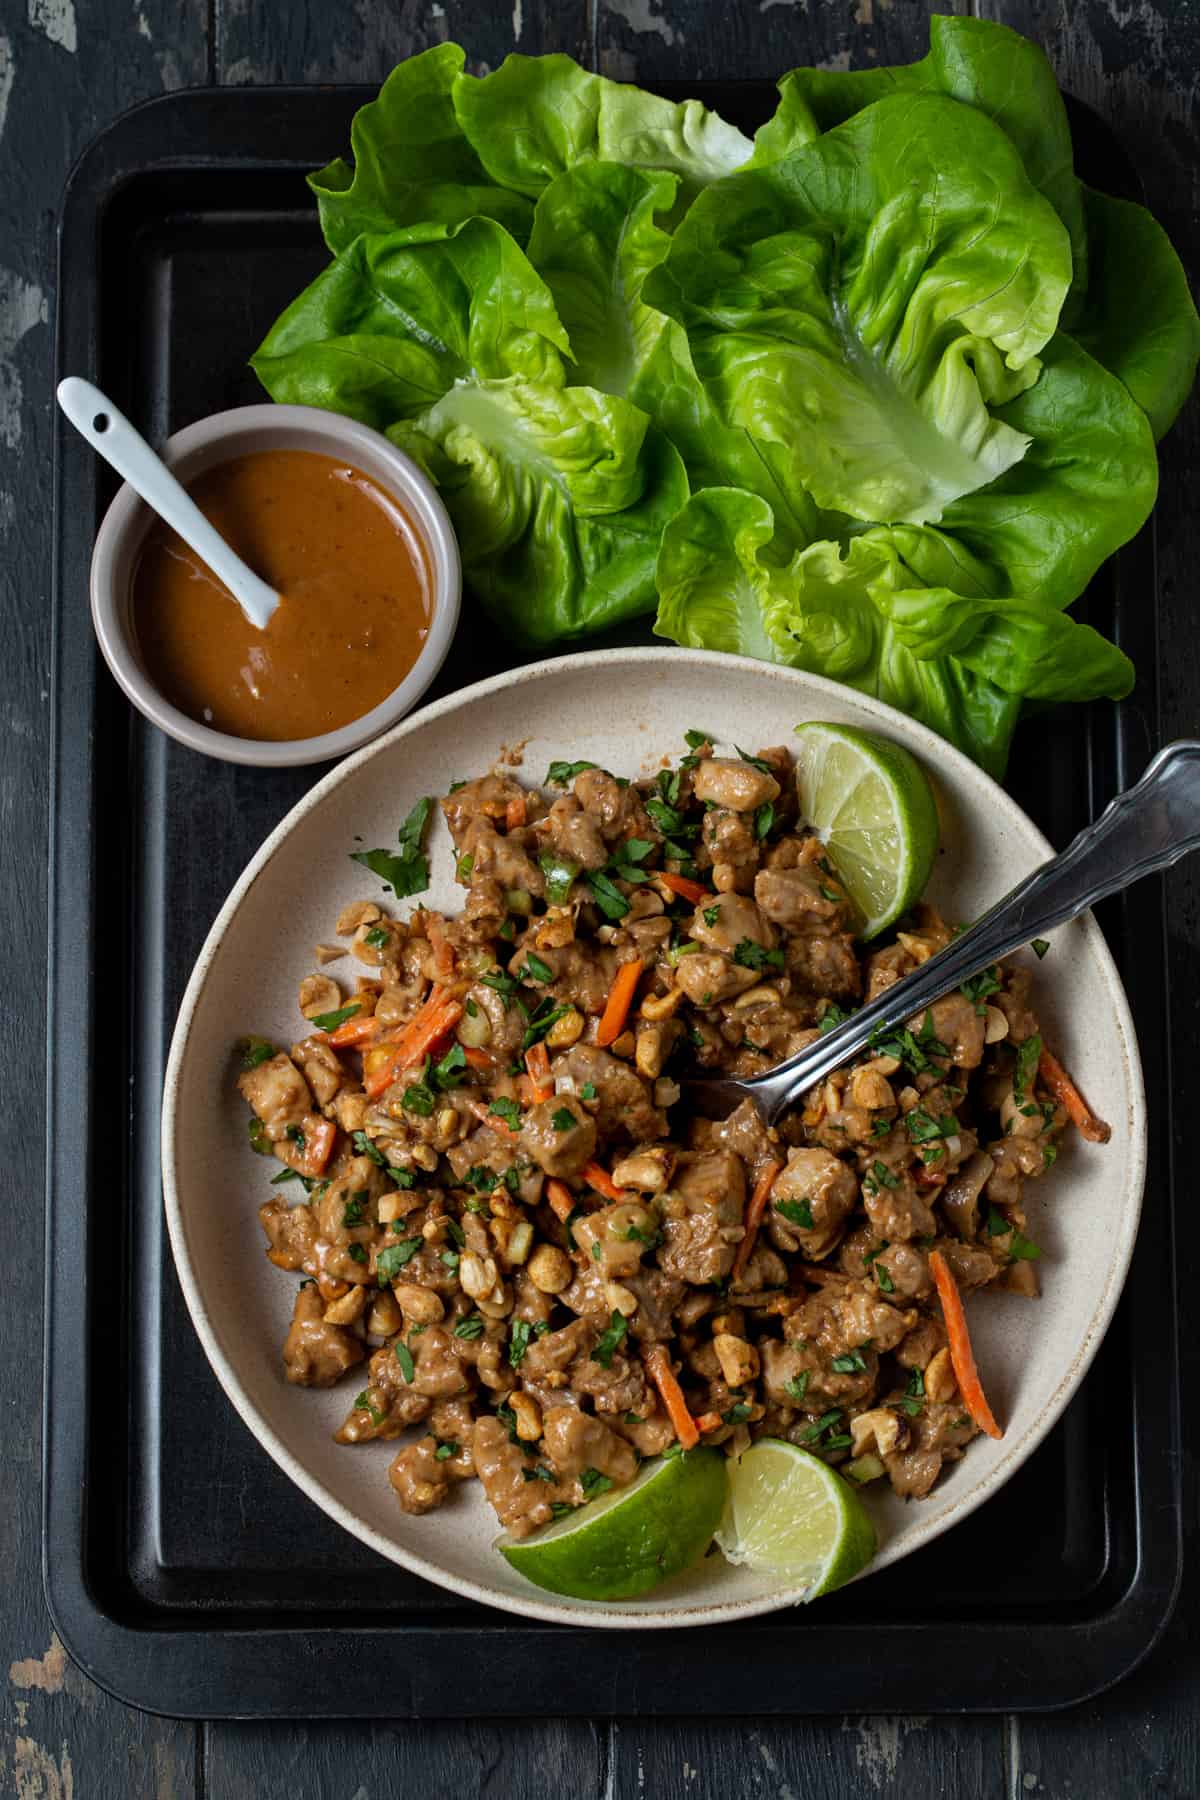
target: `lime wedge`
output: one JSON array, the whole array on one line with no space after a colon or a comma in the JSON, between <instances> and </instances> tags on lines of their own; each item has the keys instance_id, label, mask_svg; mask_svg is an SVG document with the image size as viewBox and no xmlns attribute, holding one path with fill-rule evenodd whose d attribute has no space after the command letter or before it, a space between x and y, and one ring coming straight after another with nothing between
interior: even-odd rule
<instances>
[{"instance_id":1,"label":"lime wedge","mask_svg":"<svg viewBox=\"0 0 1200 1800\"><path fill-rule=\"evenodd\" d=\"M521 1541L503 1533L494 1544L514 1568L536 1585L557 1593L593 1600L621 1600L640 1594L696 1563L711 1541L726 1499L726 1457L714 1448L698 1447L690 1452L649 1462L627 1487L616 1489Z\"/></svg>"},{"instance_id":2,"label":"lime wedge","mask_svg":"<svg viewBox=\"0 0 1200 1800\"><path fill-rule=\"evenodd\" d=\"M921 895L933 867L939 841L938 813L931 785L922 767L907 750L883 737L854 728L812 721L797 727L796 775L801 816L813 827L862 917L861 938L871 940L897 919Z\"/></svg>"},{"instance_id":3,"label":"lime wedge","mask_svg":"<svg viewBox=\"0 0 1200 1800\"><path fill-rule=\"evenodd\" d=\"M766 1437L753 1444L730 1468L728 1502L715 1539L728 1560L806 1588L806 1601L839 1588L865 1568L876 1551L876 1532L861 1501L850 1485L820 1459L786 1441Z\"/></svg>"}]
</instances>

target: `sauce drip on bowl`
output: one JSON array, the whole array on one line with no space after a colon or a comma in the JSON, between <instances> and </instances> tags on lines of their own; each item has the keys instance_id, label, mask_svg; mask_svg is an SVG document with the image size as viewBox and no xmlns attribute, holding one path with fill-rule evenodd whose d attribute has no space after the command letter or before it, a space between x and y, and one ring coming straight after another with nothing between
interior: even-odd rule
<instances>
[{"instance_id":1,"label":"sauce drip on bowl","mask_svg":"<svg viewBox=\"0 0 1200 1800\"><path fill-rule=\"evenodd\" d=\"M398 502L368 476L344 462L306 450L268 450L232 458L188 483L190 496L236 552L283 597L265 633L249 625L234 598L173 531L156 521L142 547L132 583L133 630L147 673L170 702L190 717L229 735L262 740L296 740L324 734L358 719L388 697L414 665L427 636L431 611L431 572L418 530Z\"/></svg>"}]
</instances>

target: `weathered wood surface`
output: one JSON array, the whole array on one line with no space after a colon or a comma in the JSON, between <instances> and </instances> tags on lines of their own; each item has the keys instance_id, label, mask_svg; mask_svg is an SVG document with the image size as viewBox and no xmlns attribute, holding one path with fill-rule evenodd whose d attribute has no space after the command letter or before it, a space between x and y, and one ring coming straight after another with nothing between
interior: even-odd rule
<instances>
[{"instance_id":1,"label":"weathered wood surface","mask_svg":"<svg viewBox=\"0 0 1200 1800\"><path fill-rule=\"evenodd\" d=\"M771 76L802 60L837 66L904 59L924 50L924 0L512 0L398 0L387 6L314 0L0 0L0 668L4 755L0 763L0 968L7 1012L0 1040L0 1158L6 1281L0 1324L4 1449L0 1462L0 1537L5 1569L0 1658L9 1672L0 1724L0 1792L25 1800L188 1800L288 1796L290 1800L372 1800L416 1789L432 1794L692 1800L738 1795L800 1799L951 1795L990 1800L1191 1797L1200 1792L1200 1592L1192 1573L1166 1638L1139 1672L1102 1699L1067 1716L969 1719L851 1717L786 1726L771 1722L427 1724L362 1728L176 1724L136 1713L112 1700L72 1667L52 1634L41 1594L38 1479L41 1340L40 1121L43 1020L37 973L44 938L49 574L49 423L56 207L66 170L90 136L130 104L175 86L206 82L375 81L400 57L451 35L462 39L476 67L495 66L508 50L563 49L620 78ZM1154 206L1193 272L1200 271L1200 147L1192 122L1200 67L1200 14L1175 0L984 0L979 7L1043 41L1064 84L1103 113L1134 151ZM1200 648L1193 595L1200 540L1195 503L1200 407L1194 403L1163 449L1159 531L1164 732L1192 735L1200 708ZM1177 1082L1186 1098L1200 997L1200 870L1181 868L1168 882ZM1184 1408L1200 1389L1196 1300L1184 1291ZM1200 1518L1195 1452L1187 1460L1187 1518ZM803 1686L804 1669L763 1669L763 1683ZM530 1706L553 1710L553 1671Z\"/></svg>"}]
</instances>

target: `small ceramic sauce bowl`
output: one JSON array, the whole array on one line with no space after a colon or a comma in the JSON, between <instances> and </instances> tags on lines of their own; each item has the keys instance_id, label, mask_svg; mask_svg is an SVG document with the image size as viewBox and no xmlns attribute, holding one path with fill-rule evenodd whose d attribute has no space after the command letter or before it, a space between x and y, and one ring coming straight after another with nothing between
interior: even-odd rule
<instances>
[{"instance_id":1,"label":"small ceramic sauce bowl","mask_svg":"<svg viewBox=\"0 0 1200 1800\"><path fill-rule=\"evenodd\" d=\"M331 412L303 406L262 404L227 411L199 421L170 437L160 455L183 485L231 458L266 450L304 450L346 461L373 480L403 508L422 539L431 575L429 628L418 658L400 683L379 705L342 727L318 736L286 741L248 739L216 730L179 711L150 679L140 657L132 622L132 587L139 551L156 516L127 483L123 485L106 513L95 543L90 574L91 607L96 635L109 668L128 699L161 730L191 748L225 761L262 767L303 765L341 758L381 735L412 710L441 668L456 629L461 603L461 571L457 542L444 505L423 471L382 435L361 424Z\"/></svg>"}]
</instances>

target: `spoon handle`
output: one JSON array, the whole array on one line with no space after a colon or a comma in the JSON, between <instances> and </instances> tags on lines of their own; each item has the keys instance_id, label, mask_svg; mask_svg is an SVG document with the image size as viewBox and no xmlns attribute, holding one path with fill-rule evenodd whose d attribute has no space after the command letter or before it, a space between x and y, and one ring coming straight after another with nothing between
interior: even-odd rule
<instances>
[{"instance_id":1,"label":"spoon handle","mask_svg":"<svg viewBox=\"0 0 1200 1800\"><path fill-rule=\"evenodd\" d=\"M98 388L80 377L68 377L59 384L56 395L63 412L85 439L177 534L186 542L235 597L250 623L259 629L265 629L278 602L278 595L236 555L132 424Z\"/></svg>"},{"instance_id":2,"label":"spoon handle","mask_svg":"<svg viewBox=\"0 0 1200 1800\"><path fill-rule=\"evenodd\" d=\"M1182 740L1159 751L1136 784L1116 797L1094 823L1083 829L1062 853L1042 865L941 951L821 1039L765 1075L745 1084L770 1123L797 1097L864 1049L878 1029L911 1018L982 970L1144 876L1169 867L1200 844L1200 741Z\"/></svg>"}]
</instances>

